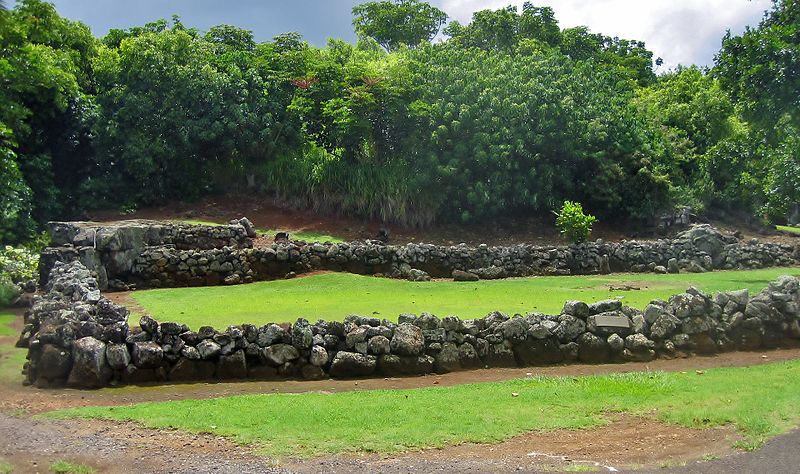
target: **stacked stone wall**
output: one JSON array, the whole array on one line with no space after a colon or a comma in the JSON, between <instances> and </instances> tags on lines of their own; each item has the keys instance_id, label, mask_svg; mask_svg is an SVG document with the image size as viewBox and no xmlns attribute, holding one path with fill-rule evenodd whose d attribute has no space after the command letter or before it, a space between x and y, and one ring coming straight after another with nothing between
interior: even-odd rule
<instances>
[{"instance_id":1,"label":"stacked stone wall","mask_svg":"<svg viewBox=\"0 0 800 474\"><path fill-rule=\"evenodd\" d=\"M567 301L559 315L535 313L510 316L496 311L476 320L447 316L401 314L397 322L351 314L341 322L296 320L293 324L241 325L219 330L210 327L190 328L181 323L156 321L145 315L136 327L129 327L128 311L103 297L94 274L78 261L54 264L42 295L35 298L17 345L28 348L28 362L25 367L26 382L41 387L97 388L109 385L237 379L263 379L394 376L442 373L479 367L509 367L554 364L647 361L657 358L777 347L800 339L800 279L788 276L779 278L755 296L744 290L709 295L692 288L665 301L654 301L642 311L622 305L618 299L587 304L579 301Z\"/></svg>"}]
</instances>

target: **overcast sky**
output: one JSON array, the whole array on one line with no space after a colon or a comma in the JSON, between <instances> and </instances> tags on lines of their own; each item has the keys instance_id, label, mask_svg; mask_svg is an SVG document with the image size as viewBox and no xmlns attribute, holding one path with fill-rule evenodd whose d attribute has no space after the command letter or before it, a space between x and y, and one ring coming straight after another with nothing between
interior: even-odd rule
<instances>
[{"instance_id":1,"label":"overcast sky","mask_svg":"<svg viewBox=\"0 0 800 474\"><path fill-rule=\"evenodd\" d=\"M643 40L656 56L665 59L665 67L686 64L711 65L721 39L727 29L739 34L746 25L755 26L770 5L770 0L535 0L534 5L553 7L562 28L581 25L609 36ZM312 43L322 46L329 36L353 41L351 8L362 1L354 0L54 0L61 15L86 22L97 36L102 36L111 28L125 28L177 14L182 17L184 24L204 29L214 25L226 23L252 30L258 41L268 40L277 34L296 30ZM521 5L523 1L501 0L436 0L430 2L442 9L452 18L466 24L474 11L489 8L495 9L511 4Z\"/></svg>"}]
</instances>

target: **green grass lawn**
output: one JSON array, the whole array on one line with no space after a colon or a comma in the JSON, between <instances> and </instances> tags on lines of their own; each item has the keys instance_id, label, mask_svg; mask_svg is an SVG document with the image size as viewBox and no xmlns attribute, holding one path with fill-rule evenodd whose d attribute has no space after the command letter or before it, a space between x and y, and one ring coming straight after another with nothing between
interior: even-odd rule
<instances>
[{"instance_id":1,"label":"green grass lawn","mask_svg":"<svg viewBox=\"0 0 800 474\"><path fill-rule=\"evenodd\" d=\"M590 276L537 277L476 282L472 283L447 281L413 282L341 273L328 273L288 280L261 282L245 285L195 288L159 289L134 292L132 297L157 319L182 322L196 329L204 325L221 328L231 324L281 322L293 321L297 318L341 320L349 314L371 315L396 321L400 313L430 312L438 316L457 315L463 318L481 317L492 311L499 310L512 314L539 311L552 314L560 312L565 300L579 299L589 302L621 296L626 304L643 309L653 298L667 298L693 285L709 292L749 288L753 292L759 291L778 276L787 274L800 275L800 267L673 275L633 274ZM640 287L638 291L611 291L608 286L625 284Z\"/></svg>"},{"instance_id":2,"label":"green grass lawn","mask_svg":"<svg viewBox=\"0 0 800 474\"><path fill-rule=\"evenodd\" d=\"M0 309L0 336L16 336L19 334L11 326L16 317L15 315L10 312Z\"/></svg>"},{"instance_id":3,"label":"green grass lawn","mask_svg":"<svg viewBox=\"0 0 800 474\"><path fill-rule=\"evenodd\" d=\"M254 444L265 454L281 456L363 451L386 453L470 442L495 443L532 430L591 427L607 423L612 412L651 416L663 421L691 427L708 427L733 424L744 437L743 447L756 447L770 437L792 429L800 419L800 360L745 368L725 368L708 370L703 373L634 373L577 377L540 377L502 382L406 390L357 391L340 393L273 394L234 396L216 399L146 403L116 407L87 407L55 412L46 416L99 418L136 421L153 428L172 428L229 437L241 444Z\"/></svg>"},{"instance_id":4,"label":"green grass lawn","mask_svg":"<svg viewBox=\"0 0 800 474\"><path fill-rule=\"evenodd\" d=\"M309 242L322 242L341 243L345 241L344 239L324 233L313 231L308 231L302 230L296 231L284 229L257 229L258 234L265 234L274 237L275 234L280 231L288 231L292 240L301 240ZM219 223L209 221L188 219L178 220L177 222L199 225L216 226L223 225Z\"/></svg>"},{"instance_id":5,"label":"green grass lawn","mask_svg":"<svg viewBox=\"0 0 800 474\"><path fill-rule=\"evenodd\" d=\"M778 230L790 232L795 233L800 233L800 227L784 226L780 226L781 225L777 226Z\"/></svg>"}]
</instances>

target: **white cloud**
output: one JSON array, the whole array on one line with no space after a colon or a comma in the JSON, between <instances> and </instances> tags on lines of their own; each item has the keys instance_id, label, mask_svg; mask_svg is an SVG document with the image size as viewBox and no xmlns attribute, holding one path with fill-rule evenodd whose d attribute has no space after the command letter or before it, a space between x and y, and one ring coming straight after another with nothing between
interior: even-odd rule
<instances>
[{"instance_id":1,"label":"white cloud","mask_svg":"<svg viewBox=\"0 0 800 474\"><path fill-rule=\"evenodd\" d=\"M645 41L655 57L662 57L665 62L664 67L671 68L679 64L712 65L715 52L719 49L721 39L728 28L737 33L744 30L745 25L755 26L771 4L771 0L532 0L535 5L552 7L562 28L583 25L588 26L591 31L611 36ZM521 7L523 1L505 0L440 0L439 4L452 18L464 23L469 22L474 11L485 9L496 9L512 4Z\"/></svg>"}]
</instances>

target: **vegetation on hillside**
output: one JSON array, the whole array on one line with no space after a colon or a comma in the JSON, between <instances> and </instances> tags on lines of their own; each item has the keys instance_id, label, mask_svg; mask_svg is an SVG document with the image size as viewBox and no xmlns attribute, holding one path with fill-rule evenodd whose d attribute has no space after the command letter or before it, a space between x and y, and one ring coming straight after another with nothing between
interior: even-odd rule
<instances>
[{"instance_id":1,"label":"vegetation on hillside","mask_svg":"<svg viewBox=\"0 0 800 474\"><path fill-rule=\"evenodd\" d=\"M799 1L777 0L759 25L738 36L726 35L713 70L683 66L658 77L653 71L653 55L641 41L607 37L583 27L561 29L550 7L525 6L475 12L471 23L446 22L446 13L419 0L372 1L354 8L354 27L360 38L355 45L334 38L319 49L292 32L258 44L250 31L223 24L201 32L175 18L110 32L98 40L84 24L60 17L52 5L41 0L20 0L0 15L0 242L25 241L48 219L77 217L85 210L102 207L129 209L244 187L318 209L417 225L440 221L473 221L495 216L554 211L566 200L579 202L602 220L644 220L675 204L743 210L780 223L800 199ZM431 43L440 31L445 39Z\"/></svg>"}]
</instances>

